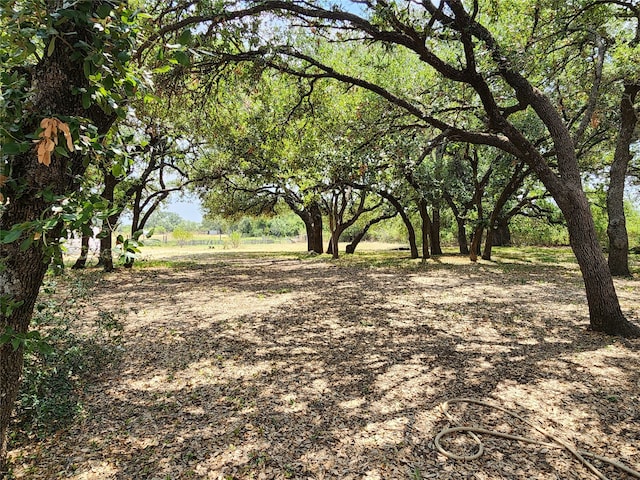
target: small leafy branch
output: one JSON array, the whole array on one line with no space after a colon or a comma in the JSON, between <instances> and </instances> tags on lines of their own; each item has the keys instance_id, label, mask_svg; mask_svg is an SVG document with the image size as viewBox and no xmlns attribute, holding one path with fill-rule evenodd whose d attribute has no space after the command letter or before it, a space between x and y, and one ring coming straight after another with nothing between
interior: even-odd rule
<instances>
[{"instance_id":1,"label":"small leafy branch","mask_svg":"<svg viewBox=\"0 0 640 480\"><path fill-rule=\"evenodd\" d=\"M51 346L41 334L37 331L31 331L23 333L17 332L11 327L7 326L4 332L0 337L0 347L6 344L10 344L14 351L15 351L21 348L28 352L36 352L44 354L50 354L53 350Z\"/></svg>"}]
</instances>

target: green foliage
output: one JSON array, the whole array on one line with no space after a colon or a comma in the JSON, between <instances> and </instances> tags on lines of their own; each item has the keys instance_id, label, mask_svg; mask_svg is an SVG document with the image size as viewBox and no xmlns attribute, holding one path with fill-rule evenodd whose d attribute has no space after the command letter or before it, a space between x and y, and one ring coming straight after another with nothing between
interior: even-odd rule
<instances>
[{"instance_id":1,"label":"green foliage","mask_svg":"<svg viewBox=\"0 0 640 480\"><path fill-rule=\"evenodd\" d=\"M4 332L0 337L0 346L6 344L10 344L14 351L22 348L28 352L39 352L44 354L51 353L51 346L44 340L39 332L34 330L25 333L17 332L9 326L7 326Z\"/></svg>"},{"instance_id":2,"label":"green foliage","mask_svg":"<svg viewBox=\"0 0 640 480\"><path fill-rule=\"evenodd\" d=\"M394 243L407 242L407 231L405 225L400 217L395 217L391 219L372 226L367 237L373 240L384 242Z\"/></svg>"},{"instance_id":3,"label":"green foliage","mask_svg":"<svg viewBox=\"0 0 640 480\"><path fill-rule=\"evenodd\" d=\"M627 225L627 231L629 239L629 243L630 247L640 247L640 209L635 205L631 202L627 201L625 204L625 214Z\"/></svg>"},{"instance_id":4,"label":"green foliage","mask_svg":"<svg viewBox=\"0 0 640 480\"><path fill-rule=\"evenodd\" d=\"M246 215L237 220L225 219L219 217L205 218L202 225L203 230L213 230L222 233L230 233L238 231L245 237L263 237L267 236L283 238L288 237L297 237L304 229L304 225L298 216L289 211L272 216L252 216Z\"/></svg>"},{"instance_id":5,"label":"green foliage","mask_svg":"<svg viewBox=\"0 0 640 480\"><path fill-rule=\"evenodd\" d=\"M302 229L303 231L304 225L298 217L292 214L286 215L279 215L267 220L266 231L270 235L277 237L294 237L299 235Z\"/></svg>"},{"instance_id":6,"label":"green foliage","mask_svg":"<svg viewBox=\"0 0 640 480\"><path fill-rule=\"evenodd\" d=\"M517 216L511 221L510 228L512 239L512 244L519 246L528 246L532 245L541 246L563 246L569 244L568 232L565 226L550 224L546 219Z\"/></svg>"},{"instance_id":7,"label":"green foliage","mask_svg":"<svg viewBox=\"0 0 640 480\"><path fill-rule=\"evenodd\" d=\"M135 232L132 238L126 238L122 235L118 235L116 239L116 247L114 251L118 256L118 261L123 264L132 264L135 259L137 254L140 253L140 247L144 243L139 239L143 234L142 230Z\"/></svg>"},{"instance_id":8,"label":"green foliage","mask_svg":"<svg viewBox=\"0 0 640 480\"><path fill-rule=\"evenodd\" d=\"M146 227L154 229L157 233L163 233L157 228L160 227L166 232L171 232L177 227L184 223L184 219L178 214L174 212L171 212L158 209L151 214L148 221L146 223Z\"/></svg>"},{"instance_id":9,"label":"green foliage","mask_svg":"<svg viewBox=\"0 0 640 480\"><path fill-rule=\"evenodd\" d=\"M229 242L229 245L233 248L237 248L240 246L241 242L242 236L241 232L237 231L235 231L230 234L228 238Z\"/></svg>"},{"instance_id":10,"label":"green foliage","mask_svg":"<svg viewBox=\"0 0 640 480\"><path fill-rule=\"evenodd\" d=\"M177 241L178 245L183 246L188 242L193 239L194 235L193 231L189 230L188 228L181 224L174 228L172 233L173 239Z\"/></svg>"},{"instance_id":11,"label":"green foliage","mask_svg":"<svg viewBox=\"0 0 640 480\"><path fill-rule=\"evenodd\" d=\"M67 285L59 286L53 281L47 282L34 312L33 323L43 334L39 342L46 342L48 348L28 348L26 352L22 383L16 407L15 435L44 437L69 424L83 411L82 390L87 381L97 377L102 372L118 364L122 350L121 345L122 322L120 313L99 310L96 322L80 334L77 311L79 303L86 298L88 287L94 282L96 273L79 275ZM68 296L62 298L59 291L69 288Z\"/></svg>"}]
</instances>

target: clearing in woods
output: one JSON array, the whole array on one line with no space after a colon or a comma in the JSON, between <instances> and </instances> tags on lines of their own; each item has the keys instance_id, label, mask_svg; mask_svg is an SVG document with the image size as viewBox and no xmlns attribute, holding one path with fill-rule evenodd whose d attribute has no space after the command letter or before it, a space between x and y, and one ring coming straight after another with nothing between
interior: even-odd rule
<instances>
[{"instance_id":1,"label":"clearing in woods","mask_svg":"<svg viewBox=\"0 0 640 480\"><path fill-rule=\"evenodd\" d=\"M568 251L496 249L496 262L471 262L454 254L425 262L407 260L405 252L363 253L336 261L302 254L207 251L196 254L186 249L164 262L156 259L169 253L155 249L155 261L142 262L132 271L121 269L97 282L79 321L93 323L93 304L119 312L124 326L122 359L117 369L94 381L83 393L84 415L71 426L42 441L15 446L11 453L15 478L130 479L238 479L261 478L404 479L597 478L566 450L481 435L486 453L474 461L451 460L436 451L433 438L444 428L459 423L544 440L533 428L497 410L469 404L452 404L448 420L439 404L452 397L473 397L506 407L536 425L588 452L614 458L637 470L640 463L640 343L587 332L588 314L579 272ZM640 317L640 281L622 278L615 283L626 315L637 322ZM459 435L442 440L456 454L477 450L469 436ZM633 478L597 461L593 461L608 478Z\"/></svg>"}]
</instances>

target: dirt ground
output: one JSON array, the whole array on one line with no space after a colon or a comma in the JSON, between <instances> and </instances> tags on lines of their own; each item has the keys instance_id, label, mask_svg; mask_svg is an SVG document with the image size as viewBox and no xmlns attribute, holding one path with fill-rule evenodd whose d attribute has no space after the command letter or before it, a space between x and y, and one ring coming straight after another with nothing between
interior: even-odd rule
<instances>
[{"instance_id":1,"label":"dirt ground","mask_svg":"<svg viewBox=\"0 0 640 480\"><path fill-rule=\"evenodd\" d=\"M527 424L498 410L472 404L451 404L447 418L440 404L449 399L469 396L513 411L529 422L581 450L616 459L630 468L640 470L640 342L622 340L588 332L588 311L579 273L574 264L551 265L521 258L473 264L454 256L399 267L352 260L331 261L324 258L205 252L171 268L159 264L106 275L94 288L92 302L121 313L125 331L121 367L90 386L82 395L86 411L82 419L50 439L11 451L15 478L130 479L579 479L598 478L566 450L480 434L485 454L472 461L452 460L436 450L433 438L446 426L469 425L553 443ZM627 317L640 321L640 280L617 280L617 289ZM441 442L455 453L474 452L478 448L466 434L447 436ZM608 479L633 477L606 464L593 461ZM88 323L95 314L85 308Z\"/></svg>"}]
</instances>

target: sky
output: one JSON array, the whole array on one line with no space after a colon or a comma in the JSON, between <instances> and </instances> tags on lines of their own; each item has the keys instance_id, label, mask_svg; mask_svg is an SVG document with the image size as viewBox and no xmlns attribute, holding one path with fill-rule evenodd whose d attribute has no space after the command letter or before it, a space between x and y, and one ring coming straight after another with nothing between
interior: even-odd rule
<instances>
[{"instance_id":1,"label":"sky","mask_svg":"<svg viewBox=\"0 0 640 480\"><path fill-rule=\"evenodd\" d=\"M165 210L179 214L183 219L200 223L202 222L202 213L199 199L187 197L185 197L172 201L164 206L164 210Z\"/></svg>"}]
</instances>

